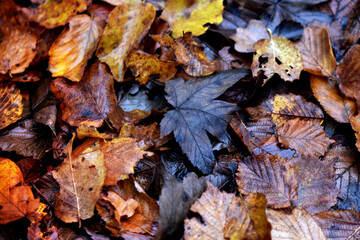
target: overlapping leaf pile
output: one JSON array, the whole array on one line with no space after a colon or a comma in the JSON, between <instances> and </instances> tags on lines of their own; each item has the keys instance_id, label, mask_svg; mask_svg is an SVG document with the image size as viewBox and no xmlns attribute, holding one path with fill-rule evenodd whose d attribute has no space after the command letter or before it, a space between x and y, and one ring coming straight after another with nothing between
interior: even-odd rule
<instances>
[{"instance_id":1,"label":"overlapping leaf pile","mask_svg":"<svg viewBox=\"0 0 360 240\"><path fill-rule=\"evenodd\" d=\"M37 1L0 0L0 234L0 239L181 239L360 239L360 166L357 155L360 150L360 48L357 44L360 35L359 0L268 0L264 1L252 0L163 0L109 0L95 1L87 0Z\"/></svg>"}]
</instances>

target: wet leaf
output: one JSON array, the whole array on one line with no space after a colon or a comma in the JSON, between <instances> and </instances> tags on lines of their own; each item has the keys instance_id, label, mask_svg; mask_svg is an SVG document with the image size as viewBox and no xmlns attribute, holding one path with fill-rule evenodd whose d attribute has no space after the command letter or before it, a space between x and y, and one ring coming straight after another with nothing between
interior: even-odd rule
<instances>
[{"instance_id":1,"label":"wet leaf","mask_svg":"<svg viewBox=\"0 0 360 240\"><path fill-rule=\"evenodd\" d=\"M267 215L268 219L272 226L271 235L272 239L276 240L285 239L308 240L316 239L321 240L325 240L326 238L323 231L310 214L304 210L300 210L295 208L291 214L288 214L280 211L270 210L272 209L267 210Z\"/></svg>"},{"instance_id":2,"label":"wet leaf","mask_svg":"<svg viewBox=\"0 0 360 240\"><path fill-rule=\"evenodd\" d=\"M30 64L34 58L36 54L36 47L37 39L34 33L25 28L19 27L14 27L1 39L0 46L0 74L5 74L9 72L12 74L23 73Z\"/></svg>"},{"instance_id":3,"label":"wet leaf","mask_svg":"<svg viewBox=\"0 0 360 240\"><path fill-rule=\"evenodd\" d=\"M212 1L202 0L189 1L183 0L170 0L167 1L162 13L161 18L168 22L174 38L182 37L183 33L190 32L196 36L203 34L208 28L203 26L208 23L215 24L220 24L223 19L222 15L223 9L223 0L216 0Z\"/></svg>"},{"instance_id":4,"label":"wet leaf","mask_svg":"<svg viewBox=\"0 0 360 240\"><path fill-rule=\"evenodd\" d=\"M35 199L31 190L30 187L26 186L24 183L23 175L17 165L9 159L5 158L0 158L0 207L1 205L0 214L0 224L5 224L28 216L36 211L40 203L40 199Z\"/></svg>"},{"instance_id":5,"label":"wet leaf","mask_svg":"<svg viewBox=\"0 0 360 240\"><path fill-rule=\"evenodd\" d=\"M226 131L227 122L230 120L230 113L237 109L233 104L213 99L217 97L246 74L245 70L231 70L233 71L222 72L209 77L200 79L194 78L185 83L184 80L179 78L168 82L165 89L169 95L166 97L169 103L173 105L176 109L167 112L161 122L161 132L162 136L167 135L173 132L182 149L187 155L191 162L203 172L208 173L212 171L214 160L214 156L212 152L211 145L205 130L216 137L221 141L228 142L228 137Z\"/></svg>"},{"instance_id":6,"label":"wet leaf","mask_svg":"<svg viewBox=\"0 0 360 240\"><path fill-rule=\"evenodd\" d=\"M251 193L264 193L266 196L268 206L272 208L282 208L289 207L292 201L297 200L297 195L296 191L298 186L296 173L290 164L280 156L276 155L275 156L269 155L261 154L254 158L246 158L239 162L238 171L236 180L238 185L240 193L247 195Z\"/></svg>"},{"instance_id":7,"label":"wet leaf","mask_svg":"<svg viewBox=\"0 0 360 240\"><path fill-rule=\"evenodd\" d=\"M269 35L264 24L260 21L256 20L250 20L246 28L237 28L236 30L236 34L231 36L231 37L235 42L235 50L239 52L253 52L255 51L253 47L256 42L263 39L269 39Z\"/></svg>"},{"instance_id":8,"label":"wet leaf","mask_svg":"<svg viewBox=\"0 0 360 240\"><path fill-rule=\"evenodd\" d=\"M154 6L148 3L146 4L139 0L132 1L126 1L119 5L111 11L108 19L108 23L100 40L96 54L100 61L105 63L109 66L114 77L117 81L122 81L125 73L124 66L124 59L130 50L138 44L148 31L155 17L156 12Z\"/></svg>"},{"instance_id":9,"label":"wet leaf","mask_svg":"<svg viewBox=\"0 0 360 240\"><path fill-rule=\"evenodd\" d=\"M336 68L336 60L333 53L330 40L328 31L324 28L318 28L306 27L304 31L303 35L300 41L296 43L296 47L300 50L303 58L304 66L304 70L316 75L321 76L331 77Z\"/></svg>"},{"instance_id":10,"label":"wet leaf","mask_svg":"<svg viewBox=\"0 0 360 240\"><path fill-rule=\"evenodd\" d=\"M22 96L20 91L15 84L11 83L1 83L0 86L0 100L1 104L0 111L1 115L0 116L0 129L2 129L6 127L20 119L22 115L23 109Z\"/></svg>"},{"instance_id":11,"label":"wet leaf","mask_svg":"<svg viewBox=\"0 0 360 240\"><path fill-rule=\"evenodd\" d=\"M66 223L79 222L79 226L81 226L81 221L89 218L93 216L96 202L98 200L106 175L106 170L104 162L104 155L100 149L98 141L91 139L89 139L72 151L72 140L67 146L65 150L68 156L60 166L56 170L52 171L53 177L56 179L60 186L60 193L56 195L55 210L56 216Z\"/></svg>"},{"instance_id":12,"label":"wet leaf","mask_svg":"<svg viewBox=\"0 0 360 240\"><path fill-rule=\"evenodd\" d=\"M321 104L327 113L331 116L337 121L343 123L349 123L349 119L355 115L356 109L356 104L351 100L343 96L339 91L334 82L328 79L319 76L311 75L310 80L311 88L314 94L317 99Z\"/></svg>"},{"instance_id":13,"label":"wet leaf","mask_svg":"<svg viewBox=\"0 0 360 240\"><path fill-rule=\"evenodd\" d=\"M60 108L62 115L62 119L73 126L85 125L91 127L100 127L103 123L103 122L108 120L116 129L120 128L122 117L121 110L117 106L117 102L114 87L113 77L108 71L105 65L99 62L95 62L86 71L81 82L77 83L71 82L63 78L58 78L51 82L50 85L51 90L60 102Z\"/></svg>"},{"instance_id":14,"label":"wet leaf","mask_svg":"<svg viewBox=\"0 0 360 240\"><path fill-rule=\"evenodd\" d=\"M82 14L70 18L69 23L69 29L64 30L52 45L49 51L49 70L52 74L53 77L59 77L61 76L73 81L77 82L81 80L88 60L90 59L96 49L102 30L100 24L96 21L90 18L88 15Z\"/></svg>"}]
</instances>

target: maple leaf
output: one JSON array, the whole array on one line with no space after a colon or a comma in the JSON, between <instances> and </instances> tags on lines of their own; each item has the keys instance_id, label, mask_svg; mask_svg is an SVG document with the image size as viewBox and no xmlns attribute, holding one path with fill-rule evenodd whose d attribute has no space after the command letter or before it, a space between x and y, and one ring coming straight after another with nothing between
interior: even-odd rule
<instances>
[{"instance_id":1,"label":"maple leaf","mask_svg":"<svg viewBox=\"0 0 360 240\"><path fill-rule=\"evenodd\" d=\"M203 34L208 28L203 26L208 23L216 24L220 24L223 19L222 14L224 6L222 0L216 0L212 1L202 0L189 1L183 0L170 0L167 1L161 16L161 18L168 22L172 31L172 35L177 38L183 35L183 33L190 32L196 36Z\"/></svg>"},{"instance_id":2,"label":"maple leaf","mask_svg":"<svg viewBox=\"0 0 360 240\"><path fill-rule=\"evenodd\" d=\"M205 78L192 78L185 83L183 79L179 78L166 83L165 91L169 94L166 98L169 103L176 108L166 113L160 124L162 136L167 135L173 132L177 141L192 163L204 173L210 173L213 167L214 159L210 141L207 135L206 131L224 142L229 142L229 138L226 132L226 126L231 117L231 113L237 109L235 105L218 100L213 100L217 97L246 74L247 70L234 70L222 72Z\"/></svg>"}]
</instances>

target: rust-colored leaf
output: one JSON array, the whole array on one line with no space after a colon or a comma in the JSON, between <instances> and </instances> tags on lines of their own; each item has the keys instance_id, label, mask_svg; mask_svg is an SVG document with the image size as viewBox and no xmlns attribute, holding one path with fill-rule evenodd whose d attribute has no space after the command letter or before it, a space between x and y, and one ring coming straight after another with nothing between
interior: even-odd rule
<instances>
[{"instance_id":1,"label":"rust-colored leaf","mask_svg":"<svg viewBox=\"0 0 360 240\"><path fill-rule=\"evenodd\" d=\"M303 69L303 64L301 52L299 51L291 41L283 37L278 36L274 36L267 40L261 40L254 44L254 50L256 51L251 68L254 76L257 76L259 71L263 70L266 77L264 84L276 73L283 79L291 82L300 77L300 73Z\"/></svg>"},{"instance_id":2,"label":"rust-colored leaf","mask_svg":"<svg viewBox=\"0 0 360 240\"><path fill-rule=\"evenodd\" d=\"M22 96L20 91L16 86L15 84L11 83L1 83L0 86L0 103L1 101L0 110L0 129L2 129L6 127L20 119L22 115L23 109Z\"/></svg>"},{"instance_id":3,"label":"rust-colored leaf","mask_svg":"<svg viewBox=\"0 0 360 240\"><path fill-rule=\"evenodd\" d=\"M215 0L211 1L205 0L196 0L192 1L182 0L171 0L167 1L161 16L161 18L168 22L173 35L176 39L184 34L182 33L191 32L196 36L203 34L208 28L205 24L209 23L214 24L220 24L223 19L222 14L224 6L222 0Z\"/></svg>"},{"instance_id":4,"label":"rust-colored leaf","mask_svg":"<svg viewBox=\"0 0 360 240\"><path fill-rule=\"evenodd\" d=\"M135 50L130 52L126 60L126 66L130 68L136 78L136 80L140 82L140 84L146 84L150 79L151 75L158 75L158 81L165 82L174 77L177 71L177 63L173 62L162 61L157 58L156 57L139 50Z\"/></svg>"},{"instance_id":5,"label":"rust-colored leaf","mask_svg":"<svg viewBox=\"0 0 360 240\"><path fill-rule=\"evenodd\" d=\"M0 224L5 224L28 216L34 213L38 208L41 199L35 199L31 190L30 187L24 185L24 181L22 172L19 168L14 162L9 159L5 158L0 158L0 207L1 205L0 214Z\"/></svg>"},{"instance_id":6,"label":"rust-colored leaf","mask_svg":"<svg viewBox=\"0 0 360 240\"><path fill-rule=\"evenodd\" d=\"M322 77L311 75L310 80L311 88L314 94L317 99L321 104L327 113L339 122L344 123L349 123L349 119L355 115L356 111L356 104L351 100L341 95L339 91L334 82L329 79Z\"/></svg>"},{"instance_id":7,"label":"rust-colored leaf","mask_svg":"<svg viewBox=\"0 0 360 240\"><path fill-rule=\"evenodd\" d=\"M140 0L135 0L133 1L125 1L112 10L108 19L108 23L100 40L96 54L100 61L106 63L110 68L114 76L117 81L122 81L125 73L124 66L124 60L129 51L143 38L148 31L155 17L156 12L154 6L149 3L145 4Z\"/></svg>"},{"instance_id":8,"label":"rust-colored leaf","mask_svg":"<svg viewBox=\"0 0 360 240\"><path fill-rule=\"evenodd\" d=\"M122 117L122 109L117 108L117 102L114 87L113 77L108 71L105 65L99 62L95 62L86 71L81 82L77 83L71 82L63 78L58 78L51 82L50 85L51 90L59 101L61 102L60 107L62 115L62 119L73 126L85 125L91 127L100 127L107 119L116 129L120 129Z\"/></svg>"},{"instance_id":9,"label":"rust-colored leaf","mask_svg":"<svg viewBox=\"0 0 360 240\"><path fill-rule=\"evenodd\" d=\"M288 162L278 155L273 156L271 155L261 154L254 158L247 158L239 162L238 171L236 180L239 188L240 193L247 195L251 193L264 193L266 196L268 206L275 208L282 208L289 207L292 201L297 200L297 195L296 191L298 186L296 174L294 170Z\"/></svg>"},{"instance_id":10,"label":"rust-colored leaf","mask_svg":"<svg viewBox=\"0 0 360 240\"><path fill-rule=\"evenodd\" d=\"M335 70L336 66L336 60L333 53L330 40L328 31L324 28L307 27L304 30L301 40L294 45L300 50L303 57L304 66L304 70L316 75L330 77Z\"/></svg>"},{"instance_id":11,"label":"rust-colored leaf","mask_svg":"<svg viewBox=\"0 0 360 240\"><path fill-rule=\"evenodd\" d=\"M25 28L20 27L16 27L11 29L2 39L0 43L0 74L6 74L8 71L12 74L23 73L30 64L34 58L36 54L36 45L37 39L35 35L31 32Z\"/></svg>"},{"instance_id":12,"label":"rust-colored leaf","mask_svg":"<svg viewBox=\"0 0 360 240\"><path fill-rule=\"evenodd\" d=\"M128 177L128 175L134 173L134 168L139 160L142 159L144 154L152 155L150 154L152 153L141 150L137 144L136 140L131 138L116 138L110 141L101 141L100 144L101 151L104 153L105 164L107 171L106 177L104 185L115 185L118 181Z\"/></svg>"},{"instance_id":13,"label":"rust-colored leaf","mask_svg":"<svg viewBox=\"0 0 360 240\"><path fill-rule=\"evenodd\" d=\"M359 114L355 116L354 116L349 119L352 127L355 132L356 140L357 138L356 146L359 152L360 150L360 114Z\"/></svg>"},{"instance_id":14,"label":"rust-colored leaf","mask_svg":"<svg viewBox=\"0 0 360 240\"><path fill-rule=\"evenodd\" d=\"M98 141L91 139L89 139L72 151L72 140L67 146L65 150L68 156L60 166L56 170L52 171L53 177L56 179L60 186L60 193L56 195L55 210L56 216L66 223L78 222L81 227L81 221L89 218L93 216L95 205L99 197L106 175L106 170L104 162L104 155L101 150Z\"/></svg>"},{"instance_id":15,"label":"rust-colored leaf","mask_svg":"<svg viewBox=\"0 0 360 240\"><path fill-rule=\"evenodd\" d=\"M81 80L88 60L90 59L96 49L102 30L102 29L98 22L90 18L88 15L83 14L72 17L69 21L69 29L64 30L52 45L49 51L49 70L52 74L53 77L59 77L61 76L73 81L77 82Z\"/></svg>"},{"instance_id":16,"label":"rust-colored leaf","mask_svg":"<svg viewBox=\"0 0 360 240\"><path fill-rule=\"evenodd\" d=\"M322 240L326 240L324 233L320 227L312 217L309 213L304 210L294 209L292 213L290 214L281 211L277 211L269 209L267 211L267 215L268 219L272 226L271 235L272 239L277 240L283 239L306 240L315 240L313 239Z\"/></svg>"}]
</instances>

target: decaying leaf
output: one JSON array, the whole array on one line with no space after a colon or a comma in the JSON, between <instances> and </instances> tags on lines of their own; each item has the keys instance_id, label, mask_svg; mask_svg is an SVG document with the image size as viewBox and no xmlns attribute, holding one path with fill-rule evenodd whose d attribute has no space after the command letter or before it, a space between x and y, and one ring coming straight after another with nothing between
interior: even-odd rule
<instances>
[{"instance_id":1,"label":"decaying leaf","mask_svg":"<svg viewBox=\"0 0 360 240\"><path fill-rule=\"evenodd\" d=\"M236 34L231 36L231 37L235 42L235 50L239 52L246 52L246 53L255 51L253 47L256 42L263 39L269 39L269 35L264 24L261 21L257 20L250 20L246 28L237 28L236 30Z\"/></svg>"},{"instance_id":2,"label":"decaying leaf","mask_svg":"<svg viewBox=\"0 0 360 240\"><path fill-rule=\"evenodd\" d=\"M204 173L210 173L213 167L214 159L209 138L208 137L206 131L218 138L221 141L228 142L228 137L226 131L227 124L231 117L230 113L237 109L235 105L218 100L212 100L217 97L246 74L245 70L233 70L219 73L206 78L193 78L185 83L181 78L167 82L165 90L169 95L166 97L169 103L173 105L176 109L167 112L161 122L161 132L162 136L167 135L173 132L182 149L187 155L191 162Z\"/></svg>"},{"instance_id":3,"label":"decaying leaf","mask_svg":"<svg viewBox=\"0 0 360 240\"><path fill-rule=\"evenodd\" d=\"M304 66L304 70L316 75L330 77L335 70L336 66L336 60L333 53L330 40L328 31L324 28L316 28L308 27L304 29L302 39L294 45L300 50L303 58Z\"/></svg>"},{"instance_id":4,"label":"decaying leaf","mask_svg":"<svg viewBox=\"0 0 360 240\"><path fill-rule=\"evenodd\" d=\"M326 240L324 233L320 227L313 218L308 212L304 210L300 210L295 208L291 214L279 211L268 209L267 214L268 219L272 226L271 235L272 239L277 240L283 239L306 240L311 240L315 239L320 240Z\"/></svg>"},{"instance_id":5,"label":"decaying leaf","mask_svg":"<svg viewBox=\"0 0 360 240\"><path fill-rule=\"evenodd\" d=\"M356 104L351 100L341 95L338 89L331 80L326 78L313 75L311 75L310 80L311 88L314 94L317 99L321 104L327 113L339 122L344 123L349 123L349 119L355 115L356 109Z\"/></svg>"},{"instance_id":6,"label":"decaying leaf","mask_svg":"<svg viewBox=\"0 0 360 240\"><path fill-rule=\"evenodd\" d=\"M350 118L349 119L350 122L352 127L355 132L356 140L357 138L356 146L359 151L360 151L360 114L357 115Z\"/></svg>"},{"instance_id":7,"label":"decaying leaf","mask_svg":"<svg viewBox=\"0 0 360 240\"><path fill-rule=\"evenodd\" d=\"M74 126L86 125L92 127L100 127L107 119L116 129L120 129L122 118L122 109L117 108L117 102L114 87L113 77L108 71L105 65L99 62L95 62L86 70L81 82L77 83L71 82L63 78L57 78L50 83L51 90L59 101L61 102L60 107L63 120Z\"/></svg>"},{"instance_id":8,"label":"decaying leaf","mask_svg":"<svg viewBox=\"0 0 360 240\"><path fill-rule=\"evenodd\" d=\"M296 173L289 163L281 157L277 155L273 156L271 155L261 154L254 158L247 158L239 162L237 177L236 178L240 193L247 195L251 193L264 193L266 196L268 206L272 208L282 208L289 207L292 201L297 200L297 195L296 191L298 186Z\"/></svg>"},{"instance_id":9,"label":"decaying leaf","mask_svg":"<svg viewBox=\"0 0 360 240\"><path fill-rule=\"evenodd\" d=\"M114 77L117 81L122 81L125 73L124 66L124 59L128 53L145 35L148 31L155 17L156 12L154 7L151 3L144 4L143 1L137 0L132 1L123 1L122 3L112 10L108 18L108 23L100 40L96 54L100 61L105 63L109 66Z\"/></svg>"},{"instance_id":10,"label":"decaying leaf","mask_svg":"<svg viewBox=\"0 0 360 240\"><path fill-rule=\"evenodd\" d=\"M266 77L264 84L276 73L283 79L291 82L300 77L300 73L303 69L303 64L302 57L301 53L290 40L280 36L271 36L270 40L261 40L254 44L255 55L251 67L254 76L257 76L259 71L263 70Z\"/></svg>"},{"instance_id":11,"label":"decaying leaf","mask_svg":"<svg viewBox=\"0 0 360 240\"><path fill-rule=\"evenodd\" d=\"M99 142L93 139L89 139L72 151L72 140L67 146L65 150L68 156L60 166L56 170L52 171L53 177L56 179L60 186L60 193L56 195L55 210L56 216L66 223L78 222L81 227L81 221L92 217L94 214L95 205L99 197L106 175L106 170L104 162L104 155L100 149Z\"/></svg>"},{"instance_id":12,"label":"decaying leaf","mask_svg":"<svg viewBox=\"0 0 360 240\"><path fill-rule=\"evenodd\" d=\"M0 158L0 220L0 224L4 224L26 217L35 212L38 208L41 199L35 199L31 190L28 186L24 185L24 181L22 172L19 168L14 162L9 159L5 158Z\"/></svg>"},{"instance_id":13,"label":"decaying leaf","mask_svg":"<svg viewBox=\"0 0 360 240\"><path fill-rule=\"evenodd\" d=\"M16 27L11 29L1 40L0 45L0 74L6 74L8 71L12 74L20 73L24 72L26 68L30 65L36 54L36 47L37 39L34 33L31 32L25 28L20 27Z\"/></svg>"},{"instance_id":14,"label":"decaying leaf","mask_svg":"<svg viewBox=\"0 0 360 240\"><path fill-rule=\"evenodd\" d=\"M220 24L223 19L222 14L224 6L222 0L212 0L214 1L200 0L189 1L183 0L168 0L160 17L169 23L172 34L175 38L181 37L184 33L188 32L192 32L193 35L198 36L204 33L208 28L203 26L208 23L215 24Z\"/></svg>"},{"instance_id":15,"label":"decaying leaf","mask_svg":"<svg viewBox=\"0 0 360 240\"><path fill-rule=\"evenodd\" d=\"M0 116L0 129L2 129L6 127L20 119L22 115L23 110L22 95L20 91L16 86L15 84L11 83L4 83L0 84L0 103L1 101L0 111L1 115Z\"/></svg>"},{"instance_id":16,"label":"decaying leaf","mask_svg":"<svg viewBox=\"0 0 360 240\"><path fill-rule=\"evenodd\" d=\"M96 49L102 30L102 29L98 22L90 18L88 15L83 14L72 17L69 21L69 29L64 30L52 45L49 51L49 70L52 74L53 77L59 77L61 76L73 81L77 82L81 80L88 60L90 59Z\"/></svg>"}]
</instances>

